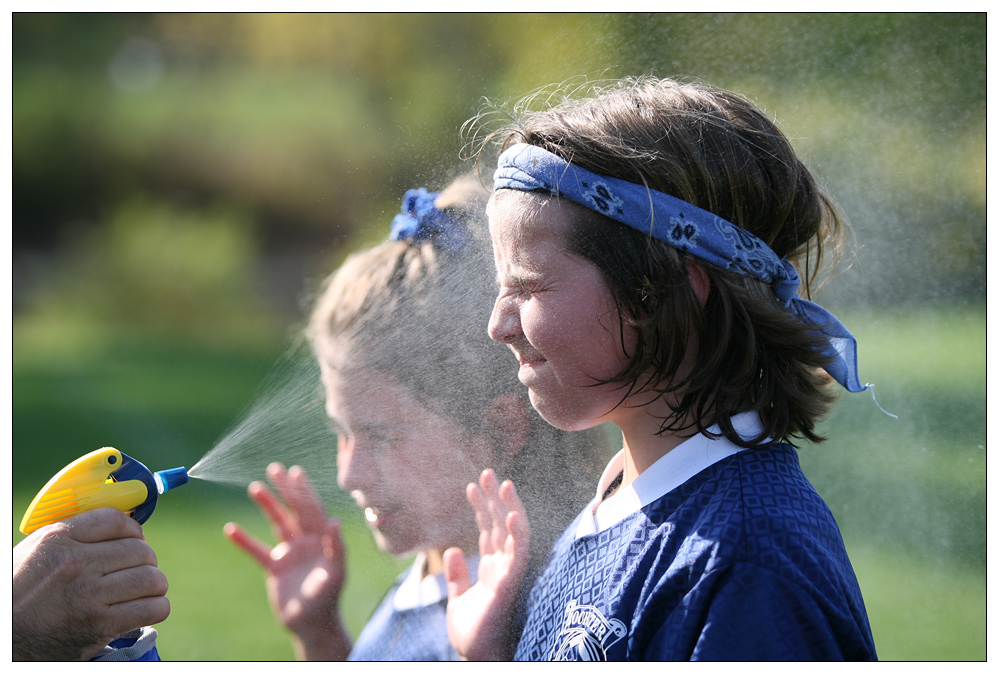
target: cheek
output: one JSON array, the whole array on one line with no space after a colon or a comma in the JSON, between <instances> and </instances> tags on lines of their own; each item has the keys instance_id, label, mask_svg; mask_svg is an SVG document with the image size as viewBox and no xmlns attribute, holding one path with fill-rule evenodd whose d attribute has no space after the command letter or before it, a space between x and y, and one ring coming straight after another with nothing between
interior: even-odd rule
<instances>
[{"instance_id":1,"label":"cheek","mask_svg":"<svg viewBox=\"0 0 1000 675\"><path fill-rule=\"evenodd\" d=\"M620 319L620 315L609 293L605 296L592 297L583 310L577 314L576 341L580 346L586 346L592 357L606 362L610 360L618 364L625 364L638 339L635 329Z\"/></svg>"},{"instance_id":2,"label":"cheek","mask_svg":"<svg viewBox=\"0 0 1000 675\"><path fill-rule=\"evenodd\" d=\"M628 361L630 355L634 354L636 346L638 342L638 334L635 328L627 323L620 323L616 313L608 322L608 329L611 341L611 349L623 366Z\"/></svg>"},{"instance_id":3,"label":"cheek","mask_svg":"<svg viewBox=\"0 0 1000 675\"><path fill-rule=\"evenodd\" d=\"M412 448L405 465L396 465L390 472L393 477L386 476L386 480L391 480L395 483L408 486L414 497L433 504L442 501L442 495L460 492L463 501L465 485L475 479L476 471L470 459L464 452L464 445L455 443L451 436L436 429L427 429L425 438L436 442L424 442Z\"/></svg>"},{"instance_id":4,"label":"cheek","mask_svg":"<svg viewBox=\"0 0 1000 675\"><path fill-rule=\"evenodd\" d=\"M638 340L638 335L635 328L623 318L610 291L604 286L599 298L595 303L596 307L595 311L599 314L600 338L606 342L608 355L618 358L623 366L628 359L627 355L633 353Z\"/></svg>"}]
</instances>

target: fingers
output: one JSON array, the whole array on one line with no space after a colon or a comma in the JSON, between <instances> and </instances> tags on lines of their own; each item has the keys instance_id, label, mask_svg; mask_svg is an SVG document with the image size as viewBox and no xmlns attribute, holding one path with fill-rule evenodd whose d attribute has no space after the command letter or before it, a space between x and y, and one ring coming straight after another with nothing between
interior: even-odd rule
<instances>
[{"instance_id":1,"label":"fingers","mask_svg":"<svg viewBox=\"0 0 1000 675\"><path fill-rule=\"evenodd\" d=\"M345 549L340 532L340 521L337 519L331 519L327 522L323 542L323 553L326 558L338 564L343 565L345 554Z\"/></svg>"},{"instance_id":2,"label":"fingers","mask_svg":"<svg viewBox=\"0 0 1000 675\"><path fill-rule=\"evenodd\" d=\"M254 481L248 487L248 494L253 501L258 504L267 519L271 522L276 538L280 541L287 541L300 532L299 526L296 518L274 495L264 484L258 481Z\"/></svg>"},{"instance_id":3,"label":"fingers","mask_svg":"<svg viewBox=\"0 0 1000 675\"><path fill-rule=\"evenodd\" d=\"M501 499L505 505L507 510L506 522L508 531L517 538L525 540L525 547L529 534L529 525L525 510L513 483L508 480L500 484L499 493Z\"/></svg>"},{"instance_id":4,"label":"fingers","mask_svg":"<svg viewBox=\"0 0 1000 675\"><path fill-rule=\"evenodd\" d=\"M157 596L135 599L109 606L110 624L114 627L109 631L111 635L118 635L133 629L156 624L162 622L170 615L170 601L164 596Z\"/></svg>"},{"instance_id":5,"label":"fingers","mask_svg":"<svg viewBox=\"0 0 1000 675\"><path fill-rule=\"evenodd\" d=\"M84 543L93 543L126 538L145 539L139 523L119 510L111 507L104 507L79 514L66 519L57 524L63 531L67 532L72 539Z\"/></svg>"},{"instance_id":6,"label":"fingers","mask_svg":"<svg viewBox=\"0 0 1000 675\"><path fill-rule=\"evenodd\" d=\"M139 566L148 566L157 567L157 557L153 549L143 540L128 538L93 545L101 551L105 559L104 569L105 573L116 570Z\"/></svg>"},{"instance_id":7,"label":"fingers","mask_svg":"<svg viewBox=\"0 0 1000 675\"><path fill-rule=\"evenodd\" d=\"M59 528L55 526L42 532L42 545L54 559L61 559L65 565L64 572L68 574L80 575L89 574L102 576L121 570L142 566L157 567L157 557L152 548L142 539L130 537L83 543L66 536Z\"/></svg>"},{"instance_id":8,"label":"fingers","mask_svg":"<svg viewBox=\"0 0 1000 675\"><path fill-rule=\"evenodd\" d=\"M260 507L274 527L276 537L282 541L289 541L292 537L305 532L322 533L326 527L327 516L321 499L302 468L295 466L288 470L280 463L274 462L267 467L267 477L285 503L283 505L264 484L256 481L248 487L248 494Z\"/></svg>"},{"instance_id":9,"label":"fingers","mask_svg":"<svg viewBox=\"0 0 1000 675\"><path fill-rule=\"evenodd\" d=\"M299 466L294 466L286 472L275 470L272 474L271 467L268 468L268 476L285 502L297 516L301 530L311 532L320 533L324 531L327 521L327 515L321 499L308 478L304 469Z\"/></svg>"},{"instance_id":10,"label":"fingers","mask_svg":"<svg viewBox=\"0 0 1000 675\"><path fill-rule=\"evenodd\" d=\"M248 533L235 523L230 522L224 526L224 535L239 547L256 559L259 564L267 570L271 570L272 560L270 553L271 548L252 535Z\"/></svg>"},{"instance_id":11,"label":"fingers","mask_svg":"<svg viewBox=\"0 0 1000 675\"><path fill-rule=\"evenodd\" d=\"M509 512L508 505L500 498L500 486L493 471L487 468L480 476L480 486L485 497L492 526L490 533L491 540L490 545L493 550L498 551L504 550L507 537L509 533L507 527L507 516Z\"/></svg>"},{"instance_id":12,"label":"fingers","mask_svg":"<svg viewBox=\"0 0 1000 675\"><path fill-rule=\"evenodd\" d=\"M465 593L470 588L470 578L464 554L458 547L453 547L446 550L443 555L444 572L447 585L449 601Z\"/></svg>"},{"instance_id":13,"label":"fingers","mask_svg":"<svg viewBox=\"0 0 1000 675\"><path fill-rule=\"evenodd\" d=\"M466 489L467 498L475 510L477 522L480 530L480 555L489 555L498 551L506 551L508 547L508 537L513 536L517 545L516 550L526 549L529 535L527 519L520 499L512 482L506 481L500 484L492 470L486 469L480 476L479 484L470 484Z\"/></svg>"},{"instance_id":14,"label":"fingers","mask_svg":"<svg viewBox=\"0 0 1000 675\"><path fill-rule=\"evenodd\" d=\"M511 566L512 572L518 575L523 575L527 568L529 549L529 542L527 520L523 513L512 512L508 515L507 524L510 533L505 542L504 552L512 559Z\"/></svg>"},{"instance_id":15,"label":"fingers","mask_svg":"<svg viewBox=\"0 0 1000 675\"><path fill-rule=\"evenodd\" d=\"M474 510L477 523L480 532L479 537L479 541L480 555L488 555L493 552L492 541L492 521L486 499L480 487L474 483L467 484L466 493L467 499Z\"/></svg>"},{"instance_id":16,"label":"fingers","mask_svg":"<svg viewBox=\"0 0 1000 675\"><path fill-rule=\"evenodd\" d=\"M505 481L499 488L499 495L507 509L507 513L505 522L508 533L504 543L504 552L512 558L512 571L519 576L524 574L527 568L530 537L528 519L515 487L511 481Z\"/></svg>"},{"instance_id":17,"label":"fingers","mask_svg":"<svg viewBox=\"0 0 1000 675\"><path fill-rule=\"evenodd\" d=\"M119 604L145 598L154 598L166 595L169 586L166 576L157 567L146 565L121 570L105 575L100 581L102 599L109 605Z\"/></svg>"}]
</instances>

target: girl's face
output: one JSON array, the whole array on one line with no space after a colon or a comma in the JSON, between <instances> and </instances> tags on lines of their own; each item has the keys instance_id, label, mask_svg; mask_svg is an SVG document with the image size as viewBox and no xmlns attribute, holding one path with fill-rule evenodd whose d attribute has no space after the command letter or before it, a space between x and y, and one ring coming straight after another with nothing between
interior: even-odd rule
<instances>
[{"instance_id":1,"label":"girl's face","mask_svg":"<svg viewBox=\"0 0 1000 675\"><path fill-rule=\"evenodd\" d=\"M627 362L625 351L635 345L635 332L626 327L623 347L616 307L600 271L590 262L567 251L565 243L571 221L582 207L560 200L513 190L500 190L492 198L488 209L499 290L488 328L492 339L507 344L519 360L519 380L528 387L532 404L550 424L567 431L586 429L628 413L627 407L615 408L624 393L618 384L593 386L595 381L616 375Z\"/></svg>"},{"instance_id":2,"label":"girl's face","mask_svg":"<svg viewBox=\"0 0 1000 675\"><path fill-rule=\"evenodd\" d=\"M328 415L336 426L338 437L338 484L353 496L363 510L380 549L395 556L455 546L474 551L478 540L478 529L465 497L465 488L490 461L491 446L485 437L474 435L452 420L423 406L408 387L394 378L377 371L361 369L339 371L321 363Z\"/></svg>"}]
</instances>

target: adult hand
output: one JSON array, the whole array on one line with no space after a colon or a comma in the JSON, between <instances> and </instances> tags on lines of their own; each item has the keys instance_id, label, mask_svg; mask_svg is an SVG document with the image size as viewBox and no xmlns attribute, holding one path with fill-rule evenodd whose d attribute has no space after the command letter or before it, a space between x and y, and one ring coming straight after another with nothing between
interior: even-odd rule
<instances>
[{"instance_id":1,"label":"adult hand","mask_svg":"<svg viewBox=\"0 0 1000 675\"><path fill-rule=\"evenodd\" d=\"M467 486L467 496L475 511L480 530L480 559L477 584L471 586L464 556L458 548L452 548L445 552L445 571L449 595L447 610L448 633L453 646L463 658L470 660L510 660L514 644L513 624L521 587L528 563L529 529L526 514L513 484L508 480L499 485L493 471L488 469L481 474L479 483Z\"/></svg>"},{"instance_id":2,"label":"adult hand","mask_svg":"<svg viewBox=\"0 0 1000 675\"><path fill-rule=\"evenodd\" d=\"M157 567L156 555L146 542L140 524L115 508L99 508L38 529L13 548L13 660L88 660L119 634L163 621L171 611L166 595L168 585L166 577Z\"/></svg>"},{"instance_id":3,"label":"adult hand","mask_svg":"<svg viewBox=\"0 0 1000 675\"><path fill-rule=\"evenodd\" d=\"M321 500L301 467L295 466L288 470L280 463L273 463L267 467L267 477L280 496L283 503L261 482L250 483L248 493L271 523L278 542L273 548L249 534L235 523L226 524L224 531L226 536L260 563L267 573L266 583L273 610L282 624L297 636L296 648L301 658L312 660L343 660L350 651L350 641L340 622L338 609L339 595L345 579L344 549L338 519L328 518Z\"/></svg>"}]
</instances>

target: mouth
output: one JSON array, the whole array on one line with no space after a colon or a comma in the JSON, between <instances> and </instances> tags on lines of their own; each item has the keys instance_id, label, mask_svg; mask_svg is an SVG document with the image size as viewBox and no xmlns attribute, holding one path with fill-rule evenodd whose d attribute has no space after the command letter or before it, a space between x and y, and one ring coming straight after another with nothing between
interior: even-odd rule
<instances>
[{"instance_id":1,"label":"mouth","mask_svg":"<svg viewBox=\"0 0 1000 675\"><path fill-rule=\"evenodd\" d=\"M387 523L391 522L393 510L389 507L365 506L363 510L366 523L371 527L380 530L385 527Z\"/></svg>"},{"instance_id":2,"label":"mouth","mask_svg":"<svg viewBox=\"0 0 1000 675\"><path fill-rule=\"evenodd\" d=\"M532 353L528 354L516 352L519 364L519 372L518 370L519 379L523 384L527 385L529 379L535 372L539 368L548 362L544 357L537 353Z\"/></svg>"},{"instance_id":3,"label":"mouth","mask_svg":"<svg viewBox=\"0 0 1000 675\"><path fill-rule=\"evenodd\" d=\"M353 491L352 495L355 499L358 505L363 511L366 522L373 527L378 528L383 524L393 511L392 507L384 506L378 506L366 504L364 497L359 491Z\"/></svg>"},{"instance_id":4,"label":"mouth","mask_svg":"<svg viewBox=\"0 0 1000 675\"><path fill-rule=\"evenodd\" d=\"M516 349L512 346L511 348L518 361L521 368L530 367L534 367L546 361L546 359L539 353L535 351L524 351Z\"/></svg>"}]
</instances>

